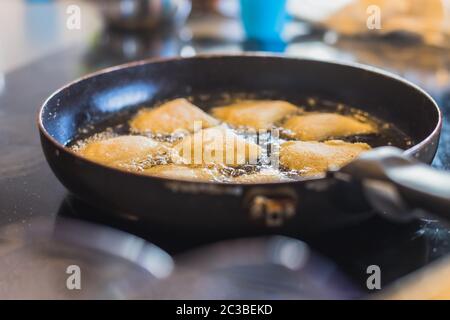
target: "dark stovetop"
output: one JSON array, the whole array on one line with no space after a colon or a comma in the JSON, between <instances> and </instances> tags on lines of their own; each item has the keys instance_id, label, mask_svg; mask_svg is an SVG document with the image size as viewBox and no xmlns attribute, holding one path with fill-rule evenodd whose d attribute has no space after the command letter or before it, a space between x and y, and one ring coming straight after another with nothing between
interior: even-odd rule
<instances>
[{"instance_id":1,"label":"dark stovetop","mask_svg":"<svg viewBox=\"0 0 450 320\"><path fill-rule=\"evenodd\" d=\"M110 35L102 37L88 48L75 47L59 52L5 75L5 85L0 97L0 226L17 225L6 233L0 233L0 254L2 254L2 240L10 238L20 239L27 231L32 231L38 221L52 225L57 216L87 217L94 209L71 197L51 172L41 151L36 124L36 114L39 106L52 91L83 74L101 67L149 56L176 54L190 48L198 52L219 50L227 52L241 49L241 45L233 43L219 44L201 39L182 44L176 39L139 39L139 41L157 41L157 45L147 42L131 55L126 55L121 49L122 36L116 37ZM376 217L371 221L310 240L312 246L334 260L352 278L365 283L366 266L377 263L383 269L383 282L388 283L405 275L450 252L450 231L434 221L425 221L404 225L396 225ZM444 128L438 153L432 165L442 169L450 170L450 114L450 52L432 48L358 40L340 40L331 46L314 37L288 46L285 51L291 55L306 56L310 55L328 58L355 61L376 65L404 76L423 87L435 97L444 114ZM98 221L136 234L160 245L169 252L177 252L176 237L132 221Z\"/></svg>"}]
</instances>

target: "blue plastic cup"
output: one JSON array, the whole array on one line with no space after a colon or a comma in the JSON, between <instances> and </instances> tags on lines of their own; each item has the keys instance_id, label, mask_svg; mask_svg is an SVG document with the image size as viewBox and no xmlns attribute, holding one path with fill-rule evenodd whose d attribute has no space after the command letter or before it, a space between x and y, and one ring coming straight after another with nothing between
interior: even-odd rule
<instances>
[{"instance_id":1,"label":"blue plastic cup","mask_svg":"<svg viewBox=\"0 0 450 320\"><path fill-rule=\"evenodd\" d=\"M246 35L248 40L254 40L264 42L282 42L281 33L284 27L287 16L286 9L286 0L240 0L241 14L241 18Z\"/></svg>"}]
</instances>

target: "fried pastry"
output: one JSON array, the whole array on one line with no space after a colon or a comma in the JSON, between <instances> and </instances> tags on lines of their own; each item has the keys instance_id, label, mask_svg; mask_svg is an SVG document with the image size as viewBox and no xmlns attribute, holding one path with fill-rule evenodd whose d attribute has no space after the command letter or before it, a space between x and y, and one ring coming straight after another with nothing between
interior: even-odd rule
<instances>
[{"instance_id":1,"label":"fried pastry","mask_svg":"<svg viewBox=\"0 0 450 320\"><path fill-rule=\"evenodd\" d=\"M139 171L139 167L143 162L148 161L159 153L165 152L165 147L160 143L150 138L141 136L117 136L119 137L108 138L108 139L89 142L80 148L77 152L84 157L88 159L105 165Z\"/></svg>"},{"instance_id":2,"label":"fried pastry","mask_svg":"<svg viewBox=\"0 0 450 320\"><path fill-rule=\"evenodd\" d=\"M251 184L263 183L284 182L292 181L293 180L285 176L278 170L270 168L266 168L256 173L246 174L235 177L233 180L234 183Z\"/></svg>"},{"instance_id":3,"label":"fried pastry","mask_svg":"<svg viewBox=\"0 0 450 320\"><path fill-rule=\"evenodd\" d=\"M179 165L171 164L169 165L163 165L155 166L145 170L144 173L148 175L164 178L183 180L198 181L204 182L211 181L215 181L218 176L217 170L203 167L191 167Z\"/></svg>"},{"instance_id":4,"label":"fried pastry","mask_svg":"<svg viewBox=\"0 0 450 320\"><path fill-rule=\"evenodd\" d=\"M233 131L222 126L205 129L186 137L174 146L180 157L179 159L174 158L174 162L180 162L186 164L223 165L232 167L245 164L256 164L262 148L255 143L237 135Z\"/></svg>"},{"instance_id":5,"label":"fried pastry","mask_svg":"<svg viewBox=\"0 0 450 320\"><path fill-rule=\"evenodd\" d=\"M320 141L332 138L345 137L355 135L375 133L376 129L373 124L362 122L350 116L346 116L334 113L309 113L302 115L294 116L288 119L282 126L284 128L290 131L290 134L293 138L305 141Z\"/></svg>"},{"instance_id":6,"label":"fried pastry","mask_svg":"<svg viewBox=\"0 0 450 320\"><path fill-rule=\"evenodd\" d=\"M370 149L369 145L365 143L350 143L339 140L332 140L324 142L315 142L293 141L286 142L281 145L280 152L280 164L284 167L290 170L296 170L305 175L315 175L326 172L328 169L339 168L350 162L361 153Z\"/></svg>"},{"instance_id":7,"label":"fried pastry","mask_svg":"<svg viewBox=\"0 0 450 320\"><path fill-rule=\"evenodd\" d=\"M149 133L171 134L179 130L184 130L190 132L194 132L194 122L197 122L199 125L197 130L203 128L207 128L218 125L219 121L215 119L185 99L175 99L155 108L145 109L140 110L134 118L130 122L130 127L134 132Z\"/></svg>"},{"instance_id":8,"label":"fried pastry","mask_svg":"<svg viewBox=\"0 0 450 320\"><path fill-rule=\"evenodd\" d=\"M257 130L270 128L273 124L287 116L296 112L298 108L289 102L273 100L244 100L246 101L237 102L233 104L221 107L217 107L212 110L212 114L217 118L220 119L229 124L236 127L245 127L252 128Z\"/></svg>"}]
</instances>

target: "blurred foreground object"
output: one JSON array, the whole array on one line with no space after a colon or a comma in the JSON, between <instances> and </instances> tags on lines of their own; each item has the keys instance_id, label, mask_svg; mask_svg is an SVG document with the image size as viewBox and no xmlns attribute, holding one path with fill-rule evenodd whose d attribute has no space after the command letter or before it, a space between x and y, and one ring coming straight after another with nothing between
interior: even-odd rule
<instances>
[{"instance_id":1,"label":"blurred foreground object","mask_svg":"<svg viewBox=\"0 0 450 320\"><path fill-rule=\"evenodd\" d=\"M163 26L178 26L184 24L191 10L191 0L99 0L100 8L106 22L110 26L117 28L130 30L143 29L152 29Z\"/></svg>"},{"instance_id":2,"label":"blurred foreground object","mask_svg":"<svg viewBox=\"0 0 450 320\"><path fill-rule=\"evenodd\" d=\"M335 264L313 252L304 242L291 238L279 236L230 240L213 244L175 257L177 267L173 275L160 282L154 290L158 294L151 297L158 299L299 299L350 299L359 297L363 295L346 276L339 270Z\"/></svg>"},{"instance_id":3,"label":"blurred foreground object","mask_svg":"<svg viewBox=\"0 0 450 320\"><path fill-rule=\"evenodd\" d=\"M403 33L419 37L428 45L444 47L450 47L450 0L400 0L396 1L380 0L340 0L331 6L328 1L321 0L315 1L307 0L301 2L291 1L288 7L295 15L303 19L316 23L341 34L350 36L359 34L382 35L393 33ZM375 23L378 18L379 26Z\"/></svg>"},{"instance_id":4,"label":"blurred foreground object","mask_svg":"<svg viewBox=\"0 0 450 320\"><path fill-rule=\"evenodd\" d=\"M44 218L37 218L30 221L34 228L27 228L20 222L5 226L0 229L0 299L130 299L144 294L150 298L154 295L153 289L157 283L171 274L174 268L174 262L168 254L158 247L136 236L111 228L74 219L58 217L55 222Z\"/></svg>"}]
</instances>

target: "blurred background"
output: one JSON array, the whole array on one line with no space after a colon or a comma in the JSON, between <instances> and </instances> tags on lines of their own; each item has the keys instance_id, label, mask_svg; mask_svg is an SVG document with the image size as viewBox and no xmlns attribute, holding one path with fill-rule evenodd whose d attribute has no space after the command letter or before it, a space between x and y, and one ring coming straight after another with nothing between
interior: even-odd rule
<instances>
[{"instance_id":1,"label":"blurred background","mask_svg":"<svg viewBox=\"0 0 450 320\"><path fill-rule=\"evenodd\" d=\"M53 52L74 46L84 51L78 62L81 72L131 60L156 56L190 55L207 52L237 52L242 50L283 52L289 55L338 60L351 60L380 66L405 75L411 79L425 84L431 92L440 90L449 83L448 52L450 45L450 0L401 0L397 1L375 0L268 0L263 2L255 0L137 0L3 0L0 5L0 20L3 26L0 31L0 70L6 72Z\"/></svg>"},{"instance_id":2,"label":"blurred background","mask_svg":"<svg viewBox=\"0 0 450 320\"><path fill-rule=\"evenodd\" d=\"M422 87L435 98L444 114L444 127L438 153L432 165L450 170L450 0L157 0L0 0L0 199L0 297L80 297L42 289L66 261L75 259L60 239L52 240L55 235L72 236L71 240L84 240L79 235L86 231L85 239L92 239L78 244L76 248L97 245L95 249L104 252L106 233L117 245L107 245L108 253L125 259L128 263L114 264L97 253L91 258L85 249L80 253L90 264L94 290L81 297L110 297L120 298L138 295L137 288L146 292L145 297L163 297L139 286L164 276L158 270L169 270L173 259L140 238L110 230L101 231L63 220L64 215L75 216L93 209L83 206L69 196L63 186L57 182L44 161L34 125L36 110L45 98L60 86L90 72L106 67L140 59L175 56L190 56L206 53L238 53L244 51L274 52L296 57L362 63L382 68L404 77ZM306 244L290 239L261 240L212 248L227 263L223 266L210 265L201 259L202 254L180 258L186 269L164 286L168 297L204 297L205 292L200 290L192 295L192 281L202 289L206 280L211 293L228 282L231 294L217 297L238 297L287 298L314 297L351 298L362 294L343 280L336 289L327 282L307 282L308 293L292 286L292 278L312 279L327 274L335 277L334 263L360 285L365 283L365 267L375 261L384 267L383 285L390 283L450 252L450 230L432 221L425 221L418 225L393 228L380 223L333 235L336 241L324 245L333 261L333 266L321 259L310 260ZM250 265L259 264L262 268L236 269L232 263L238 252L244 252L240 258ZM288 257L298 257L299 265L292 273L273 269L274 265L292 268L292 261L285 261L286 252ZM450 267L448 262L437 281L448 278ZM276 296L270 293L274 287L293 294ZM44 242L35 241L33 237L42 233L46 234ZM277 275L277 281L269 281L268 273ZM140 266L137 271L130 272L130 264ZM248 256L249 249L260 255ZM227 272L218 274L213 271L217 268ZM36 276L36 265L43 277ZM101 236L98 242L94 241L96 234ZM318 276L314 270L325 270ZM196 269L201 275L191 273Z\"/></svg>"},{"instance_id":3,"label":"blurred background","mask_svg":"<svg viewBox=\"0 0 450 320\"><path fill-rule=\"evenodd\" d=\"M418 70L442 63L432 52L450 49L450 0L401 0L397 1L375 0L268 0L263 2L255 0L73 0L3 0L0 5L0 20L3 26L0 32L0 70L7 71L50 53L75 45L84 45L88 64L105 64L153 56L188 55L210 51L231 52L246 50L275 51L295 55L327 59L359 60L367 63L389 67L400 72L412 66L408 62L415 61ZM448 65L442 65L437 85L442 85ZM96 62L95 53L103 56ZM413 58L415 52L418 59Z\"/></svg>"}]
</instances>

